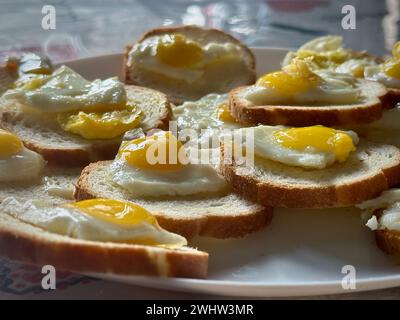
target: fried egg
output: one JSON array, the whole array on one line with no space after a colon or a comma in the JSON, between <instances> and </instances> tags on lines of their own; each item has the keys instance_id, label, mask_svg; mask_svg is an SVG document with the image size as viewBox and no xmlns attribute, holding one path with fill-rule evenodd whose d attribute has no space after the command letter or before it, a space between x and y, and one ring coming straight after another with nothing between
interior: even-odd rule
<instances>
[{"instance_id":1,"label":"fried egg","mask_svg":"<svg viewBox=\"0 0 400 320\"><path fill-rule=\"evenodd\" d=\"M365 201L355 206L363 210L363 214L370 217L365 225L371 229L371 230L384 229L392 230L396 231L400 231L400 189L392 189L385 191L377 198ZM373 215L374 211L379 209L383 209L379 217Z\"/></svg>"},{"instance_id":2,"label":"fried egg","mask_svg":"<svg viewBox=\"0 0 400 320\"><path fill-rule=\"evenodd\" d=\"M127 190L132 196L143 197L184 196L191 195L223 193L228 189L227 183L215 170L211 165L207 164L192 163L186 152L185 148L179 140L170 132L161 131L152 136L139 138L131 141L127 141L122 144L118 156L113 162L110 169L111 178L114 183Z\"/></svg>"},{"instance_id":3,"label":"fried egg","mask_svg":"<svg viewBox=\"0 0 400 320\"><path fill-rule=\"evenodd\" d=\"M128 55L128 66L138 65L139 67L171 79L182 80L189 83L192 83L198 80L203 76L205 67L210 64L220 62L225 59L230 59L232 63L241 63L240 48L238 45L231 43L223 43L211 42L204 45L186 37L181 33L160 35L150 37L141 42L134 45Z\"/></svg>"},{"instance_id":4,"label":"fried egg","mask_svg":"<svg viewBox=\"0 0 400 320\"><path fill-rule=\"evenodd\" d=\"M10 132L0 129L0 182L28 181L39 177L45 164L44 159L38 154L25 148L20 138Z\"/></svg>"},{"instance_id":5,"label":"fried egg","mask_svg":"<svg viewBox=\"0 0 400 320\"><path fill-rule=\"evenodd\" d=\"M390 88L400 88L400 42L397 42L394 46L392 52L392 56L383 63L379 65L367 67L364 71L364 76L366 79L379 82Z\"/></svg>"},{"instance_id":6,"label":"fried egg","mask_svg":"<svg viewBox=\"0 0 400 320\"><path fill-rule=\"evenodd\" d=\"M289 128L282 126L257 126L259 127L245 128L234 131L234 135L245 137L249 137L254 141L247 141L242 145L246 150L246 154L252 154L261 159L267 159L282 163L291 166L297 166L307 168L321 169L329 166L336 162L344 162L355 149L355 145L359 142L357 134L351 131L345 131L337 130L321 126L317 126L294 128Z\"/></svg>"},{"instance_id":7,"label":"fried egg","mask_svg":"<svg viewBox=\"0 0 400 320\"><path fill-rule=\"evenodd\" d=\"M179 132L183 135L186 129L189 129L188 136L195 130L198 136L189 138L194 142L199 142L203 146L213 147L209 143L215 141L219 148L219 142L218 138L221 131L226 130L230 130L240 128L241 126L231 115L227 106L228 98L227 94L210 94L196 101L188 101L179 106L173 108L173 120L176 121Z\"/></svg>"},{"instance_id":8,"label":"fried egg","mask_svg":"<svg viewBox=\"0 0 400 320\"><path fill-rule=\"evenodd\" d=\"M346 73L356 77L363 77L364 69L368 66L372 66L377 65L377 59L368 55L363 52L352 51L343 47L343 38L340 36L327 35L329 36L318 37L304 44L295 52L289 52L284 59L282 65L285 66L291 64L293 59L298 58L304 59L309 57L312 61L313 69L327 69L339 73Z\"/></svg>"},{"instance_id":9,"label":"fried egg","mask_svg":"<svg viewBox=\"0 0 400 320\"><path fill-rule=\"evenodd\" d=\"M35 203L31 201L22 204L13 198L7 198L1 202L0 211L4 214L8 214L21 221L34 225L47 231L79 239L98 241L160 246L171 248L184 246L188 243L185 238L176 234L168 232L160 227L155 217L145 209L134 203L122 201L105 199L97 199L87 200L55 207Z\"/></svg>"},{"instance_id":10,"label":"fried egg","mask_svg":"<svg viewBox=\"0 0 400 320\"><path fill-rule=\"evenodd\" d=\"M242 97L250 101L256 105L296 105L300 104L315 105L351 104L361 100L361 90L357 88L355 79L349 75L337 73L327 70L312 70L309 64L309 60L296 59L286 66L280 71L269 73L261 77L255 85L249 87L242 93Z\"/></svg>"},{"instance_id":11,"label":"fried egg","mask_svg":"<svg viewBox=\"0 0 400 320\"><path fill-rule=\"evenodd\" d=\"M6 99L16 101L25 108L27 113L31 109L43 113L56 115L56 120L63 130L79 135L87 139L111 139L121 136L127 131L134 129L140 124L142 117L142 111L137 107L129 103L124 85L116 77L103 80L98 79L91 82L66 66L62 66L49 75L39 75L23 82L22 86L17 86L14 90L9 90L2 96Z\"/></svg>"}]
</instances>

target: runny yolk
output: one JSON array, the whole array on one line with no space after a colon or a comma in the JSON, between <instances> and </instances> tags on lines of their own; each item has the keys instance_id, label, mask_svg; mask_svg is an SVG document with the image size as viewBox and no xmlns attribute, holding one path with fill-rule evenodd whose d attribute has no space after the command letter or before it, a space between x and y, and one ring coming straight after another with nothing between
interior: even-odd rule
<instances>
[{"instance_id":1,"label":"runny yolk","mask_svg":"<svg viewBox=\"0 0 400 320\"><path fill-rule=\"evenodd\" d=\"M392 52L393 58L387 59L383 65L383 69L386 74L391 77L396 79L400 79L400 41L394 45Z\"/></svg>"},{"instance_id":2,"label":"runny yolk","mask_svg":"<svg viewBox=\"0 0 400 320\"><path fill-rule=\"evenodd\" d=\"M218 119L224 122L237 122L236 120L231 114L226 103L223 103L219 105L217 109L218 113Z\"/></svg>"},{"instance_id":3,"label":"runny yolk","mask_svg":"<svg viewBox=\"0 0 400 320\"><path fill-rule=\"evenodd\" d=\"M351 136L342 131L317 125L319 126L314 126L298 128L293 128L278 130L273 133L273 136L279 144L287 148L293 149L301 151L311 147L316 149L317 151L331 153L335 154L335 156L338 162L344 162L348 157L350 153L356 149L353 140Z\"/></svg>"},{"instance_id":4,"label":"runny yolk","mask_svg":"<svg viewBox=\"0 0 400 320\"><path fill-rule=\"evenodd\" d=\"M172 67L191 67L201 61L203 57L203 50L200 44L196 42L190 40L181 34L165 35L161 42L157 45L156 54L157 57L162 63Z\"/></svg>"},{"instance_id":5,"label":"runny yolk","mask_svg":"<svg viewBox=\"0 0 400 320\"><path fill-rule=\"evenodd\" d=\"M306 61L298 59L294 59L290 65L284 67L282 71L278 71L266 74L259 79L256 84L259 86L262 86L276 90L281 94L287 96L292 96L306 91L313 87L317 86L320 82L319 76L312 72L308 66Z\"/></svg>"},{"instance_id":6,"label":"runny yolk","mask_svg":"<svg viewBox=\"0 0 400 320\"><path fill-rule=\"evenodd\" d=\"M161 131L149 137L142 137L122 144L119 153L119 157L125 160L130 165L134 167L145 169L163 171L174 171L181 170L184 166L186 162L186 157L185 150L181 142L170 132Z\"/></svg>"},{"instance_id":7,"label":"runny yolk","mask_svg":"<svg viewBox=\"0 0 400 320\"><path fill-rule=\"evenodd\" d=\"M158 225L156 218L152 214L142 207L136 204L130 202L106 199L91 199L65 205L67 207L71 207L78 210L83 213L100 220L119 225L126 226L131 226L140 224L144 222L154 225Z\"/></svg>"},{"instance_id":8,"label":"runny yolk","mask_svg":"<svg viewBox=\"0 0 400 320\"><path fill-rule=\"evenodd\" d=\"M23 147L23 143L19 137L7 131L0 129L0 159L4 159L15 155L22 151Z\"/></svg>"}]
</instances>

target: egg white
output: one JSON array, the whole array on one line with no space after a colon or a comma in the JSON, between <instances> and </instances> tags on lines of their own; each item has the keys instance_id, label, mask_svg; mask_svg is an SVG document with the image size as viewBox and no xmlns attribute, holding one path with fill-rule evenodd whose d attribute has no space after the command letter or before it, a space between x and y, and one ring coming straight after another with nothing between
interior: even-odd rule
<instances>
[{"instance_id":1,"label":"egg white","mask_svg":"<svg viewBox=\"0 0 400 320\"><path fill-rule=\"evenodd\" d=\"M282 163L291 166L297 166L307 168L323 169L332 164L336 161L336 157L334 153L320 151L313 147L309 147L304 150L297 150L289 148L283 146L274 139L273 134L276 131L284 129L286 128L283 126L259 126L257 127L238 129L233 134L244 137L252 137L253 142L246 141L243 146L249 154L252 154L262 159L267 159ZM358 143L358 137L356 133L352 131L344 131L350 135L354 143ZM245 147L250 145L255 146L253 150Z\"/></svg>"},{"instance_id":2,"label":"egg white","mask_svg":"<svg viewBox=\"0 0 400 320\"><path fill-rule=\"evenodd\" d=\"M323 80L321 84L288 98L275 89L257 85L251 86L242 92L242 97L250 101L256 105L273 105L300 104L305 104L311 107L314 105L317 106L323 104L333 105L342 104L352 104L361 100L361 90L354 84L354 80L350 75L324 70L313 71L320 76Z\"/></svg>"},{"instance_id":3,"label":"egg white","mask_svg":"<svg viewBox=\"0 0 400 320\"><path fill-rule=\"evenodd\" d=\"M39 177L45 165L45 162L42 156L28 149L23 148L21 152L17 154L10 157L4 159L0 159L0 182L9 182L28 181Z\"/></svg>"},{"instance_id":4,"label":"egg white","mask_svg":"<svg viewBox=\"0 0 400 320\"><path fill-rule=\"evenodd\" d=\"M185 67L173 67L163 64L157 59L156 54L157 45L161 42L163 36L154 36L146 39L142 42L135 45L129 53L127 63L129 67L135 64L139 65L142 68L147 70L165 75L172 79L181 80L192 83L200 79L204 73L204 68L206 64L214 60L229 54L240 55L240 47L231 43L220 43L212 42L202 47L203 51L203 60L198 63L194 66L189 68Z\"/></svg>"},{"instance_id":5,"label":"egg white","mask_svg":"<svg viewBox=\"0 0 400 320\"><path fill-rule=\"evenodd\" d=\"M28 90L21 88L10 89L3 94L3 99L16 101L23 105L42 112L55 113L70 111L83 111L91 107L99 105L120 105L126 103L126 91L124 86L116 77L103 80L97 79L91 82L85 79L80 75L71 69L63 65L48 76L42 76L43 84L39 87L32 90Z\"/></svg>"},{"instance_id":6,"label":"egg white","mask_svg":"<svg viewBox=\"0 0 400 320\"><path fill-rule=\"evenodd\" d=\"M227 130L237 129L241 127L239 123L221 121L218 117L218 106L228 102L228 94L209 94L198 100L194 101L188 101L179 106L173 108L173 120L176 121L179 132L184 133L185 128L191 130L189 131L195 130L196 136L190 139L193 143L198 142L203 147L213 147L212 142L216 142L214 147L219 147L219 142L218 137L222 131Z\"/></svg>"},{"instance_id":7,"label":"egg white","mask_svg":"<svg viewBox=\"0 0 400 320\"><path fill-rule=\"evenodd\" d=\"M190 195L224 193L228 187L224 179L218 175L214 168L208 164L194 164L190 163L184 166L181 170L169 172L160 172L160 171L137 168L130 165L122 159L113 160L110 170L111 178L113 182L127 190L133 197L150 197L155 198L165 196L186 196Z\"/></svg>"},{"instance_id":8,"label":"egg white","mask_svg":"<svg viewBox=\"0 0 400 320\"><path fill-rule=\"evenodd\" d=\"M21 203L14 198L7 198L1 202L0 211L3 214L8 214L21 221L34 225L47 231L79 239L90 240L94 241L125 242L134 243L134 239L147 238L152 239L158 243L164 245L183 246L187 244L186 239L176 234L167 231L158 226L145 222L131 226L123 226L100 220L84 213L75 208L65 207L51 207L47 205L38 205L31 201L25 203Z\"/></svg>"},{"instance_id":9,"label":"egg white","mask_svg":"<svg viewBox=\"0 0 400 320\"><path fill-rule=\"evenodd\" d=\"M375 81L379 82L390 88L400 88L400 79L397 79L389 76L382 70L382 66L369 66L364 69L364 78L368 80Z\"/></svg>"},{"instance_id":10,"label":"egg white","mask_svg":"<svg viewBox=\"0 0 400 320\"><path fill-rule=\"evenodd\" d=\"M369 228L373 230L380 229L386 229L391 230L400 231L400 189L394 188L383 192L380 196L374 199L367 200L356 206L363 210L365 214L370 214L370 215L374 213L375 210L385 208L382 212L381 216L378 218L374 215L372 215L366 224Z\"/></svg>"}]
</instances>

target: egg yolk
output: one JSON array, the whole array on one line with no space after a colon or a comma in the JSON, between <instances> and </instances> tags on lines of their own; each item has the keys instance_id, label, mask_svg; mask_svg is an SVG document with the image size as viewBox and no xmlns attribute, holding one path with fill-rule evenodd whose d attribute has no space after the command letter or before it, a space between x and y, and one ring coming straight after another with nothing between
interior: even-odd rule
<instances>
[{"instance_id":1,"label":"egg yolk","mask_svg":"<svg viewBox=\"0 0 400 320\"><path fill-rule=\"evenodd\" d=\"M91 113L79 112L77 114L61 113L58 116L58 121L63 130L77 134L87 139L110 139L118 137L122 135L127 131L134 129L140 124L142 117L142 111L132 105L128 109L102 113L96 112Z\"/></svg>"},{"instance_id":2,"label":"egg yolk","mask_svg":"<svg viewBox=\"0 0 400 320\"><path fill-rule=\"evenodd\" d=\"M157 46L156 53L157 58L163 63L169 66L178 68L183 67L191 67L201 61L203 57L203 50L201 46L196 42L190 40L181 34L165 35L162 40Z\"/></svg>"},{"instance_id":3,"label":"egg yolk","mask_svg":"<svg viewBox=\"0 0 400 320\"><path fill-rule=\"evenodd\" d=\"M13 156L21 152L23 148L23 144L20 138L13 134L7 131L0 129L0 158L3 159Z\"/></svg>"},{"instance_id":4,"label":"egg yolk","mask_svg":"<svg viewBox=\"0 0 400 320\"><path fill-rule=\"evenodd\" d=\"M137 168L162 171L175 171L180 170L185 166L181 159L186 159L185 149L180 141L170 132L161 131L149 137L142 137L122 144L118 156L126 161L130 165Z\"/></svg>"},{"instance_id":5,"label":"egg yolk","mask_svg":"<svg viewBox=\"0 0 400 320\"><path fill-rule=\"evenodd\" d=\"M226 103L222 103L224 104L220 104L217 109L218 115L218 119L224 122L237 122L235 118L232 116Z\"/></svg>"},{"instance_id":6,"label":"egg yolk","mask_svg":"<svg viewBox=\"0 0 400 320\"><path fill-rule=\"evenodd\" d=\"M158 225L156 218L152 214L142 207L136 204L130 202L106 199L91 199L65 205L71 207L97 219L122 226L131 226L143 223L148 223L154 225Z\"/></svg>"},{"instance_id":7,"label":"egg yolk","mask_svg":"<svg viewBox=\"0 0 400 320\"><path fill-rule=\"evenodd\" d=\"M400 42L397 42L394 46L392 52L393 57L385 61L383 65L383 69L386 74L391 77L396 79L400 79Z\"/></svg>"},{"instance_id":8,"label":"egg yolk","mask_svg":"<svg viewBox=\"0 0 400 320\"><path fill-rule=\"evenodd\" d=\"M317 86L321 80L319 76L312 72L308 66L306 61L298 59L294 59L290 65L284 67L282 71L273 72L263 76L257 81L256 85L262 86L276 90L281 94L287 96L292 96L306 91L313 87Z\"/></svg>"},{"instance_id":9,"label":"egg yolk","mask_svg":"<svg viewBox=\"0 0 400 320\"><path fill-rule=\"evenodd\" d=\"M279 144L287 148L293 149L301 151L311 147L321 152L334 153L338 162L344 162L348 157L350 153L356 149L352 139L349 135L344 132L322 126L309 126L311 127L293 128L278 130L273 133L273 136Z\"/></svg>"}]
</instances>

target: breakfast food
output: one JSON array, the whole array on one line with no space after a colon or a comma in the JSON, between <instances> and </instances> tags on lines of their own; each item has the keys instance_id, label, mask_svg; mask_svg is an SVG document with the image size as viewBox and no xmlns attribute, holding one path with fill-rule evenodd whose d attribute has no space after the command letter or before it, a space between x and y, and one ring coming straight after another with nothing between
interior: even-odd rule
<instances>
[{"instance_id":1,"label":"breakfast food","mask_svg":"<svg viewBox=\"0 0 400 320\"><path fill-rule=\"evenodd\" d=\"M45 164L45 162L40 155L26 148L20 138L10 132L0 129L0 183L34 179L38 178Z\"/></svg>"},{"instance_id":2,"label":"breakfast food","mask_svg":"<svg viewBox=\"0 0 400 320\"><path fill-rule=\"evenodd\" d=\"M20 201L25 201L33 199L42 203L47 203L58 204L73 200L73 184L77 178L80 172L80 168L73 167L67 168L47 165L42 156L26 148L19 137L7 131L0 129L0 205L5 198L12 197Z\"/></svg>"},{"instance_id":3,"label":"breakfast food","mask_svg":"<svg viewBox=\"0 0 400 320\"><path fill-rule=\"evenodd\" d=\"M164 92L174 104L180 104L186 101L197 100L209 93L225 93L238 86L252 84L255 80L255 60L251 51L239 41L223 31L192 26L182 26L156 29L146 32L136 44L127 46L125 56L125 83L149 87Z\"/></svg>"},{"instance_id":4,"label":"breakfast food","mask_svg":"<svg viewBox=\"0 0 400 320\"><path fill-rule=\"evenodd\" d=\"M159 227L157 221L151 213L137 205L119 201L102 199L73 203L55 207L37 205L32 202L21 203L11 197L4 200L0 206L0 254L7 258L41 265L50 264L61 269L82 272L110 272L118 274L166 276L203 278L207 275L208 261L208 254L186 246L186 241L183 237L168 232Z\"/></svg>"},{"instance_id":5,"label":"breakfast food","mask_svg":"<svg viewBox=\"0 0 400 320\"><path fill-rule=\"evenodd\" d=\"M1 98L9 102L0 109L0 126L5 128L19 135L27 147L43 155L48 162L56 164L77 165L85 165L93 161L113 158L117 151L124 133L140 126L144 131L165 126L170 117L170 106L166 97L161 93L150 89L133 86L125 86L115 78L90 82L66 66L62 66L51 73L27 77L20 77L15 84L15 88L5 92Z\"/></svg>"},{"instance_id":6,"label":"breakfast food","mask_svg":"<svg viewBox=\"0 0 400 320\"><path fill-rule=\"evenodd\" d=\"M326 36L318 37L304 44L295 52L291 51L287 53L282 63L282 66L286 66L292 63L292 60L296 58L311 58L313 69L325 69L340 73L347 73L353 76L362 78L364 75L364 69L369 66L375 66L382 60L379 58L371 55L366 52L359 52L343 47L343 38L340 36L328 35Z\"/></svg>"},{"instance_id":7,"label":"breakfast food","mask_svg":"<svg viewBox=\"0 0 400 320\"><path fill-rule=\"evenodd\" d=\"M285 125L296 126L320 125L334 126L355 123L367 123L379 118L385 108L393 107L387 89L380 83L352 77L352 76L327 70L313 70L310 66L310 61L296 58L281 70L264 75L252 86L242 87L232 90L229 94L229 107L232 114L238 121L251 124Z\"/></svg>"},{"instance_id":8,"label":"breakfast food","mask_svg":"<svg viewBox=\"0 0 400 320\"><path fill-rule=\"evenodd\" d=\"M182 134L186 129L195 130L198 136L189 138L194 142L191 144L199 143L204 149L204 146L213 147L219 147L219 142L218 137L225 130L237 129L243 126L243 124L239 123L233 118L228 109L228 94L209 94L196 101L188 101L178 106L173 107L173 116L172 120L176 122L178 131ZM217 146L211 145L215 141L217 142Z\"/></svg>"},{"instance_id":9,"label":"breakfast food","mask_svg":"<svg viewBox=\"0 0 400 320\"><path fill-rule=\"evenodd\" d=\"M140 138L123 144L116 159L112 162L101 162L89 165L83 172L76 185L76 199L102 198L119 199L132 201L142 206L154 214L163 228L190 238L196 235L210 236L218 238L239 237L260 229L268 225L272 217L272 209L258 205L243 199L231 192L229 186L217 173L211 165L190 163L184 148L170 132L160 132L155 136ZM163 163L154 161L149 155L156 150L162 150L166 149L166 156ZM171 145L175 145L173 152L169 151Z\"/></svg>"},{"instance_id":10,"label":"breakfast food","mask_svg":"<svg viewBox=\"0 0 400 320\"><path fill-rule=\"evenodd\" d=\"M395 103L400 102L400 42L397 42L394 46L392 52L392 57L387 59L379 65L374 65L365 67L364 72L364 78L372 81L376 81L385 85L389 90Z\"/></svg>"},{"instance_id":11,"label":"breakfast food","mask_svg":"<svg viewBox=\"0 0 400 320\"><path fill-rule=\"evenodd\" d=\"M384 192L378 197L374 199L368 200L356 206L363 210L364 214L369 218L366 224L367 227L374 231L377 244L384 251L389 254L396 255L400 255L400 189L391 189Z\"/></svg>"},{"instance_id":12,"label":"breakfast food","mask_svg":"<svg viewBox=\"0 0 400 320\"><path fill-rule=\"evenodd\" d=\"M263 205L293 208L323 208L349 206L377 196L378 194L400 182L400 150L392 146L375 144L365 141L359 141L354 133L318 126L299 128L293 128L260 126L253 128L238 129L244 131L252 130L254 137L254 151L246 148L247 141L223 142L221 150L221 171L237 193L253 201ZM254 163L236 163L234 148L243 149L250 153L254 152Z\"/></svg>"},{"instance_id":13,"label":"breakfast food","mask_svg":"<svg viewBox=\"0 0 400 320\"><path fill-rule=\"evenodd\" d=\"M400 254L400 190L387 190L400 183L400 150L398 118L400 108L395 107L400 56L398 43L393 50L393 57L385 61L363 52L358 52L345 48L341 37L332 36L320 37L287 54L280 70L261 76L255 84L255 59L253 53L240 42L222 31L191 26L150 30L136 43L127 47L124 57L125 85L115 77L89 81L68 66L53 66L50 60L31 53L8 58L0 74L0 257L41 265L50 264L60 269L87 273L94 272L119 274L203 278L207 276L208 254L188 246L188 241L197 235L223 239L244 236L268 226L272 219L274 207L295 208L330 208L357 205L369 215L367 224L375 233L378 245L389 254Z\"/></svg>"}]
</instances>

